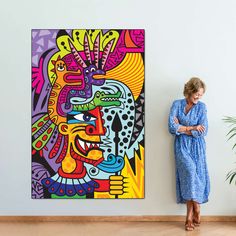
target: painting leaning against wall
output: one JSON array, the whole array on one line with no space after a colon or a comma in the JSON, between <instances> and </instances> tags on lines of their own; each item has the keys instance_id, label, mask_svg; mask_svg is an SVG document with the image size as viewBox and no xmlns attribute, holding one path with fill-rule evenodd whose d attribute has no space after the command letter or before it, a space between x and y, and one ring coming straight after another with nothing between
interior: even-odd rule
<instances>
[{"instance_id":1,"label":"painting leaning against wall","mask_svg":"<svg viewBox=\"0 0 236 236\"><path fill-rule=\"evenodd\" d=\"M113 29L100 30L76 29L64 30L32 29L32 195L32 199L62 198L73 199L98 198L144 198L144 29L117 30Z\"/></svg>"}]
</instances>

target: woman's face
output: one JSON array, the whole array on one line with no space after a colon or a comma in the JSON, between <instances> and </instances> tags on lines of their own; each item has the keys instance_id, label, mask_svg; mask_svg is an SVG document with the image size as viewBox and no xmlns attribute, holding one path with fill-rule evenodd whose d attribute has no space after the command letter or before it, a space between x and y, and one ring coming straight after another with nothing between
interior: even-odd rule
<instances>
[{"instance_id":1,"label":"woman's face","mask_svg":"<svg viewBox=\"0 0 236 236\"><path fill-rule=\"evenodd\" d=\"M200 98L201 100L201 96L202 97L204 93L204 89L202 88L201 88L197 91L199 92L193 93L191 96L190 94L189 101L193 103L193 104L197 104L199 100Z\"/></svg>"}]
</instances>

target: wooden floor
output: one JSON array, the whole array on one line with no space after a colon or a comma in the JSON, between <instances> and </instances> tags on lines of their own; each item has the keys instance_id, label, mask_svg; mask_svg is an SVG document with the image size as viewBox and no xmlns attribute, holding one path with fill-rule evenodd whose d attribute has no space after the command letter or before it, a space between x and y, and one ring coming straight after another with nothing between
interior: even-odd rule
<instances>
[{"instance_id":1,"label":"wooden floor","mask_svg":"<svg viewBox=\"0 0 236 236\"><path fill-rule=\"evenodd\" d=\"M236 222L203 222L202 225L191 232L185 232L182 222L74 222L70 223L66 222L65 223L59 222L41 222L37 223L33 222L11 222L0 222L0 236L49 236L53 235L58 236L106 236L160 236L164 235L167 236L180 236L184 235L193 236L236 236Z\"/></svg>"}]
</instances>

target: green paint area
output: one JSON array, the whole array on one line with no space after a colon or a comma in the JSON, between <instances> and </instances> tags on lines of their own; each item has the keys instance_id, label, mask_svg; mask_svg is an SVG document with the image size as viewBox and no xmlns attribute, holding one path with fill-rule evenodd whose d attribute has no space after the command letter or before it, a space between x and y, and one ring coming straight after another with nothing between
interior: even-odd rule
<instances>
[{"instance_id":1,"label":"green paint area","mask_svg":"<svg viewBox=\"0 0 236 236\"><path fill-rule=\"evenodd\" d=\"M39 151L40 150L45 146L51 137L56 126L53 122L40 136L36 138L36 139L32 144L32 145L34 149Z\"/></svg>"},{"instance_id":2,"label":"green paint area","mask_svg":"<svg viewBox=\"0 0 236 236\"><path fill-rule=\"evenodd\" d=\"M77 195L77 194L73 196L70 197L65 195L63 196L58 196L54 194L53 195L52 193L51 198L56 199L86 199L86 195L82 196Z\"/></svg>"},{"instance_id":3,"label":"green paint area","mask_svg":"<svg viewBox=\"0 0 236 236\"><path fill-rule=\"evenodd\" d=\"M85 111L92 110L96 107L99 106L104 107L115 106L119 106L121 105L121 101L120 103L119 99L121 96L121 92L118 92L114 94L106 94L103 92L101 92L97 91L92 101L86 104L74 105L73 106L73 111Z\"/></svg>"}]
</instances>

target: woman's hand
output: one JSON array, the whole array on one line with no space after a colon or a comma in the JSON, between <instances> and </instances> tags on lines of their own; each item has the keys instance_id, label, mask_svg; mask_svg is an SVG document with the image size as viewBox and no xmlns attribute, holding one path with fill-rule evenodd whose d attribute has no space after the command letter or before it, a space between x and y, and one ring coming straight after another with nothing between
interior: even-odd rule
<instances>
[{"instance_id":1,"label":"woman's hand","mask_svg":"<svg viewBox=\"0 0 236 236\"><path fill-rule=\"evenodd\" d=\"M198 125L194 127L194 129L202 133L203 132L205 131L205 127L202 125Z\"/></svg>"},{"instance_id":2,"label":"woman's hand","mask_svg":"<svg viewBox=\"0 0 236 236\"><path fill-rule=\"evenodd\" d=\"M185 135L186 133L187 135L192 136L192 135L191 131L185 131Z\"/></svg>"},{"instance_id":3,"label":"woman's hand","mask_svg":"<svg viewBox=\"0 0 236 236\"><path fill-rule=\"evenodd\" d=\"M193 130L194 127L190 126L181 126L178 130L178 131L186 134L187 135L191 136L192 135L191 130ZM174 121L176 124L180 124L180 123L177 117L174 117Z\"/></svg>"},{"instance_id":4,"label":"woman's hand","mask_svg":"<svg viewBox=\"0 0 236 236\"><path fill-rule=\"evenodd\" d=\"M179 119L178 121L177 117L174 117L174 122L177 124L179 124Z\"/></svg>"}]
</instances>

